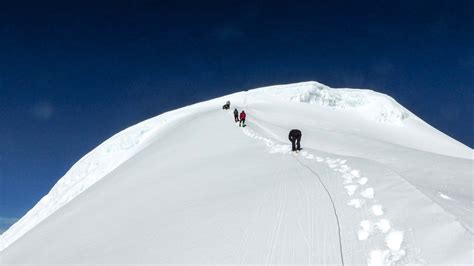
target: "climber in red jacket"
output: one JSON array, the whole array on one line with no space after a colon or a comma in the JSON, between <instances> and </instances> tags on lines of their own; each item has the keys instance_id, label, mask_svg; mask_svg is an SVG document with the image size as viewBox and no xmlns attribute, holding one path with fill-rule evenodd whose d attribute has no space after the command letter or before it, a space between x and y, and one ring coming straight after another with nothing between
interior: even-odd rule
<instances>
[{"instance_id":1,"label":"climber in red jacket","mask_svg":"<svg viewBox=\"0 0 474 266\"><path fill-rule=\"evenodd\" d=\"M246 114L243 110L240 114L240 117L239 126L241 126L245 127L246 126L245 124Z\"/></svg>"}]
</instances>

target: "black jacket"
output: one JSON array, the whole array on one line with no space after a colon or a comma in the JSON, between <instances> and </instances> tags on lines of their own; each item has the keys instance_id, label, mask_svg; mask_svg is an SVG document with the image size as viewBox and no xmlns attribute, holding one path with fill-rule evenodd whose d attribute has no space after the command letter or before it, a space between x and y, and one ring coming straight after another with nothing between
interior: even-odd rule
<instances>
[{"instance_id":1,"label":"black jacket","mask_svg":"<svg viewBox=\"0 0 474 266\"><path fill-rule=\"evenodd\" d=\"M292 129L289 133L289 137L288 135L289 140L290 140L301 137L302 135L301 131L297 129Z\"/></svg>"}]
</instances>

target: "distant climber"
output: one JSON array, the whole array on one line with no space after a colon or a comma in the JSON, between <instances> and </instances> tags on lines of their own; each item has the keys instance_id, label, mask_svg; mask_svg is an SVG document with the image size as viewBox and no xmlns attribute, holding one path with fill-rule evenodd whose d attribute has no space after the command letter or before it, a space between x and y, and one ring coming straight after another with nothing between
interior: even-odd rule
<instances>
[{"instance_id":1,"label":"distant climber","mask_svg":"<svg viewBox=\"0 0 474 266\"><path fill-rule=\"evenodd\" d=\"M239 122L239 113L236 107L234 111L233 111L235 122Z\"/></svg>"},{"instance_id":2,"label":"distant climber","mask_svg":"<svg viewBox=\"0 0 474 266\"><path fill-rule=\"evenodd\" d=\"M292 129L289 133L289 135L288 137L292 144L292 151L297 151L301 150L300 143L302 134L300 130L296 129Z\"/></svg>"},{"instance_id":3,"label":"distant climber","mask_svg":"<svg viewBox=\"0 0 474 266\"><path fill-rule=\"evenodd\" d=\"M228 101L223 105L222 109L224 110L228 110L230 107L230 101Z\"/></svg>"},{"instance_id":4,"label":"distant climber","mask_svg":"<svg viewBox=\"0 0 474 266\"><path fill-rule=\"evenodd\" d=\"M246 114L243 110L240 114L240 117L239 126L245 127L246 126L245 124Z\"/></svg>"}]
</instances>

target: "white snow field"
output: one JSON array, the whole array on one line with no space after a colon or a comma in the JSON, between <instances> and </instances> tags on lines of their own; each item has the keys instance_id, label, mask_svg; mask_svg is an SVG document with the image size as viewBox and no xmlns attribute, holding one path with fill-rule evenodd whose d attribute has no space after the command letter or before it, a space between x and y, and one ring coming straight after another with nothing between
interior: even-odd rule
<instances>
[{"instance_id":1,"label":"white snow field","mask_svg":"<svg viewBox=\"0 0 474 266\"><path fill-rule=\"evenodd\" d=\"M473 150L431 127L388 96L368 90L350 89L333 89L316 82L300 83L267 87L233 94L166 113L131 127L112 137L78 161L37 205L0 237L0 264L30 263L49 264L147 263L198 264L325 264L338 265L473 264ZM293 128L301 128L303 150L297 154L291 153L287 133ZM241 128L233 122L232 107L247 111L247 127ZM230 112L220 109L227 99L233 103Z\"/></svg>"}]
</instances>

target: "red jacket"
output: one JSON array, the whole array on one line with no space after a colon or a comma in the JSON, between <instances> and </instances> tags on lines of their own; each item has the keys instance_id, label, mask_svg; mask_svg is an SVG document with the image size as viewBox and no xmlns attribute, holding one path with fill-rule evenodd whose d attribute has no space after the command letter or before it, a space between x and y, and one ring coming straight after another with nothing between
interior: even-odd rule
<instances>
[{"instance_id":1,"label":"red jacket","mask_svg":"<svg viewBox=\"0 0 474 266\"><path fill-rule=\"evenodd\" d=\"M241 120L246 118L246 115L244 111L243 110L240 114L240 118Z\"/></svg>"}]
</instances>

